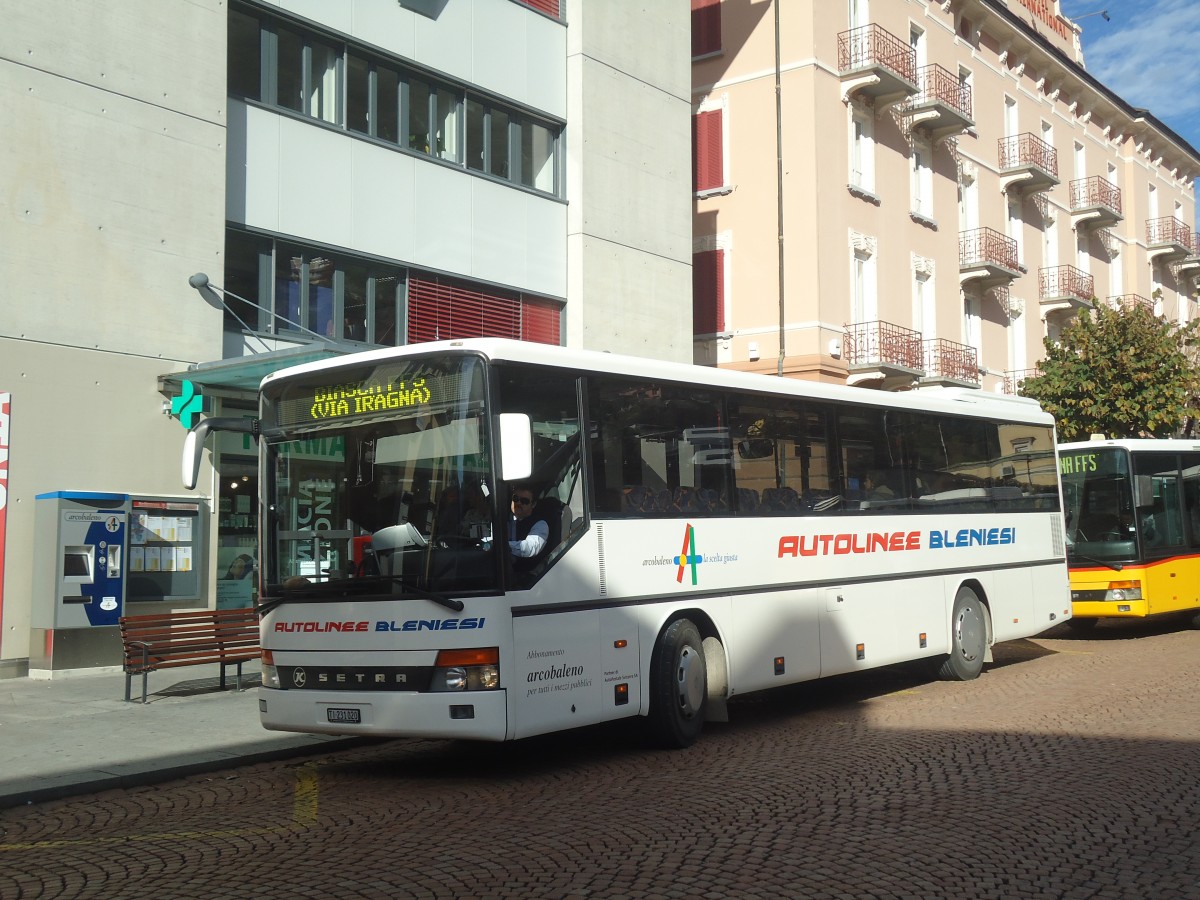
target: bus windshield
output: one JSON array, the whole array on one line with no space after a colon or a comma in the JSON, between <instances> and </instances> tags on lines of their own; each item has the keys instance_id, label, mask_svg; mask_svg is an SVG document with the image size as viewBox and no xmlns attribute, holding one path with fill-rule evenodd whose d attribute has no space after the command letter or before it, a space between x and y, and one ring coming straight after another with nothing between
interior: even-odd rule
<instances>
[{"instance_id":1,"label":"bus windshield","mask_svg":"<svg viewBox=\"0 0 1200 900\"><path fill-rule=\"evenodd\" d=\"M1060 467L1065 506L1064 513L1069 557L1081 562L1129 560L1137 557L1137 532L1128 455L1123 449L1098 447L1061 454Z\"/></svg>"},{"instance_id":2,"label":"bus windshield","mask_svg":"<svg viewBox=\"0 0 1200 900\"><path fill-rule=\"evenodd\" d=\"M474 356L383 361L328 376L319 372L264 387L263 471L266 494L264 590L266 598L284 593L326 598L342 594L392 596L415 590L450 595L500 590L499 572L492 541L496 513L490 459L483 362Z\"/></svg>"}]
</instances>

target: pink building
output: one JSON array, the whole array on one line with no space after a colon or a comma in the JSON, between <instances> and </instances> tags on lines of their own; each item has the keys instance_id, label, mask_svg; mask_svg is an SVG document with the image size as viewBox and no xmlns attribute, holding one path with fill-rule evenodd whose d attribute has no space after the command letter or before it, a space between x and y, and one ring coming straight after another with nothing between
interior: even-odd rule
<instances>
[{"instance_id":1,"label":"pink building","mask_svg":"<svg viewBox=\"0 0 1200 900\"><path fill-rule=\"evenodd\" d=\"M1060 14L1057 0L798 0L753 3L692 0L694 139L694 349L697 363L893 389L954 384L1011 392L1043 356L1043 338L1056 336L1072 316L1096 303L1147 303L1175 321L1195 319L1199 260L1192 228L1200 153L1146 110L1135 109L1083 69L1078 26Z\"/></svg>"}]
</instances>

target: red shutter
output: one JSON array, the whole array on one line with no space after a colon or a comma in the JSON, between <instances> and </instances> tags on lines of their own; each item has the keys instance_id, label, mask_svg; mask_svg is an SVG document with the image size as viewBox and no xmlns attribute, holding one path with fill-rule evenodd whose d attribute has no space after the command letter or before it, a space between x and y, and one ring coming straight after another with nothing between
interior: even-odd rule
<instances>
[{"instance_id":1,"label":"red shutter","mask_svg":"<svg viewBox=\"0 0 1200 900\"><path fill-rule=\"evenodd\" d=\"M693 334L698 335L707 335L723 332L725 328L723 288L724 284L724 269L723 250L713 250L694 254L693 259Z\"/></svg>"},{"instance_id":2,"label":"red shutter","mask_svg":"<svg viewBox=\"0 0 1200 900\"><path fill-rule=\"evenodd\" d=\"M551 301L522 297L522 316L521 339L528 341L556 345L561 344L560 327L560 305Z\"/></svg>"},{"instance_id":3,"label":"red shutter","mask_svg":"<svg viewBox=\"0 0 1200 900\"><path fill-rule=\"evenodd\" d=\"M560 8L559 0L521 0L525 5L538 10L556 18L560 17L559 6Z\"/></svg>"},{"instance_id":4,"label":"red shutter","mask_svg":"<svg viewBox=\"0 0 1200 900\"><path fill-rule=\"evenodd\" d=\"M695 192L719 188L724 185L723 162L723 140L722 111L718 109L699 113L693 117L694 185Z\"/></svg>"},{"instance_id":5,"label":"red shutter","mask_svg":"<svg viewBox=\"0 0 1200 900\"><path fill-rule=\"evenodd\" d=\"M560 307L555 302L496 291L484 291L468 283L432 276L414 276L409 277L408 296L408 343L476 337L500 337L554 344L560 344Z\"/></svg>"},{"instance_id":6,"label":"red shutter","mask_svg":"<svg viewBox=\"0 0 1200 900\"><path fill-rule=\"evenodd\" d=\"M692 0L691 8L692 48L693 57L719 51L721 47L721 29L720 0Z\"/></svg>"}]
</instances>

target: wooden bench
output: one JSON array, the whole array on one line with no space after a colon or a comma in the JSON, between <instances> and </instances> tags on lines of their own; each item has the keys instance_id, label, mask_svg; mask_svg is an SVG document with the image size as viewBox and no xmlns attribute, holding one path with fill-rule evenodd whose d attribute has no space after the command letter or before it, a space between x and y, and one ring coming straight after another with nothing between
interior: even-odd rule
<instances>
[{"instance_id":1,"label":"wooden bench","mask_svg":"<svg viewBox=\"0 0 1200 900\"><path fill-rule=\"evenodd\" d=\"M121 617L119 621L123 644L123 666L125 674L125 701L131 701L131 680L134 675L142 675L142 702L146 703L148 674L159 669L213 663L220 664L220 688L226 687L226 666L237 665L236 688L241 689L242 663L260 658L259 618L253 607L244 609L173 612Z\"/></svg>"}]
</instances>

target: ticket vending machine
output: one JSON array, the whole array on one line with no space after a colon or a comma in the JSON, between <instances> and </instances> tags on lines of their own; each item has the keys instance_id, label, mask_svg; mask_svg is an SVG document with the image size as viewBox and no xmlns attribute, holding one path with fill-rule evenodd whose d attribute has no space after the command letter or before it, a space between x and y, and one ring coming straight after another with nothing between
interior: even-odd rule
<instances>
[{"instance_id":1,"label":"ticket vending machine","mask_svg":"<svg viewBox=\"0 0 1200 900\"><path fill-rule=\"evenodd\" d=\"M129 495L89 492L54 492L36 495L30 673L119 665L122 656L118 624L126 603L126 558L129 530Z\"/></svg>"}]
</instances>

